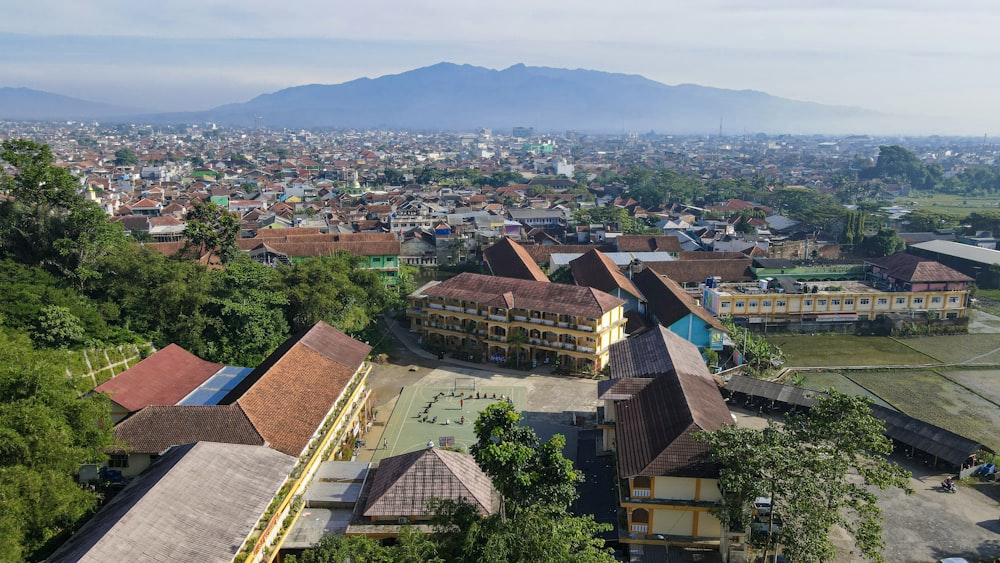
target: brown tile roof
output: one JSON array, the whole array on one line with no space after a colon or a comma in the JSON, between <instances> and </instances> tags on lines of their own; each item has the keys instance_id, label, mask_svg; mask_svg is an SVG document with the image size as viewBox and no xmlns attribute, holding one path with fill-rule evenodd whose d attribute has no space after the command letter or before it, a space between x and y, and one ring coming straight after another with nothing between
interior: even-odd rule
<instances>
[{"instance_id":1,"label":"brown tile roof","mask_svg":"<svg viewBox=\"0 0 1000 563\"><path fill-rule=\"evenodd\" d=\"M632 398L616 404L616 433L620 477L640 476L716 477L718 468L707 460L707 445L693 438L697 431L712 431L732 422L730 413L715 382L710 378L680 372L661 375L655 378Z\"/></svg>"},{"instance_id":2,"label":"brown tile roof","mask_svg":"<svg viewBox=\"0 0 1000 563\"><path fill-rule=\"evenodd\" d=\"M711 379L711 375L697 347L662 325L650 331L613 344L610 349L610 370L612 379L640 377L655 377L661 374L679 372Z\"/></svg>"},{"instance_id":3,"label":"brown tile roof","mask_svg":"<svg viewBox=\"0 0 1000 563\"><path fill-rule=\"evenodd\" d=\"M201 441L254 445L265 445L265 440L237 404L227 405L197 406L152 406L144 408L119 423L113 430L117 445L128 452L157 454L172 446Z\"/></svg>"},{"instance_id":4,"label":"brown tile roof","mask_svg":"<svg viewBox=\"0 0 1000 563\"><path fill-rule=\"evenodd\" d=\"M887 270L884 274L893 278L912 283L943 282L970 282L974 279L936 261L908 254L904 252L884 257L867 260L868 263L878 266Z\"/></svg>"},{"instance_id":5,"label":"brown tile roof","mask_svg":"<svg viewBox=\"0 0 1000 563\"><path fill-rule=\"evenodd\" d=\"M611 292L619 288L638 298L643 299L643 294L627 277L623 275L616 264L604 254L595 249L569 262L570 267L574 280L578 285L595 288L605 292Z\"/></svg>"},{"instance_id":6,"label":"brown tile roof","mask_svg":"<svg viewBox=\"0 0 1000 563\"><path fill-rule=\"evenodd\" d=\"M225 366L206 361L199 358L175 344L170 344L126 370L114 378L97 387L95 391L108 394L111 399L130 411L135 411L151 405L174 405Z\"/></svg>"},{"instance_id":7,"label":"brown tile roof","mask_svg":"<svg viewBox=\"0 0 1000 563\"><path fill-rule=\"evenodd\" d=\"M603 252L615 252L616 250L613 244L589 245L548 245L543 244L523 247L537 264L545 264L549 263L551 254L556 253L558 254L575 253L583 254L595 248Z\"/></svg>"},{"instance_id":8,"label":"brown tile roof","mask_svg":"<svg viewBox=\"0 0 1000 563\"><path fill-rule=\"evenodd\" d=\"M678 237L670 236L620 235L615 240L619 251L624 252L644 252L655 251L673 253L681 253L681 247Z\"/></svg>"},{"instance_id":9,"label":"brown tile roof","mask_svg":"<svg viewBox=\"0 0 1000 563\"><path fill-rule=\"evenodd\" d=\"M684 252L679 255L678 260L667 262L647 262L643 264L660 275L664 275L679 283L695 283L702 282L709 276L720 276L723 282L751 281L754 277L750 269L752 262L751 258L740 253L689 252ZM733 255L738 257L727 257Z\"/></svg>"},{"instance_id":10,"label":"brown tile roof","mask_svg":"<svg viewBox=\"0 0 1000 563\"><path fill-rule=\"evenodd\" d=\"M378 516L405 517L426 517L431 515L426 503L433 498L458 500L462 498L476 506L480 514L486 515L496 512L498 496L489 477L483 473L473 457L468 454L435 448L430 448L382 459L376 471L363 515L367 517Z\"/></svg>"},{"instance_id":11,"label":"brown tile roof","mask_svg":"<svg viewBox=\"0 0 1000 563\"><path fill-rule=\"evenodd\" d=\"M341 250L357 256L383 256L400 255L400 241L393 235L389 235L393 240L369 241L332 242L296 242L282 242L272 239L238 239L238 245L241 250L247 251L255 249L266 242L266 245L275 251L289 256L298 257L331 255Z\"/></svg>"},{"instance_id":12,"label":"brown tile roof","mask_svg":"<svg viewBox=\"0 0 1000 563\"><path fill-rule=\"evenodd\" d=\"M610 349L611 382L635 378L636 383L612 383L599 386L599 392L612 399L634 393L616 404L618 454L620 475L626 477L635 475L714 476L717 469L707 462L705 445L693 439L693 434L700 430L711 431L731 422L731 415L697 347L663 327L659 328L614 344Z\"/></svg>"},{"instance_id":13,"label":"brown tile roof","mask_svg":"<svg viewBox=\"0 0 1000 563\"><path fill-rule=\"evenodd\" d=\"M601 291L586 287L497 277L468 273L464 273L422 290L425 295L478 303L506 309L523 308L528 310L597 318L619 306L624 305L625 301Z\"/></svg>"},{"instance_id":14,"label":"brown tile roof","mask_svg":"<svg viewBox=\"0 0 1000 563\"><path fill-rule=\"evenodd\" d=\"M496 276L529 280L533 281L548 282L548 278L527 252L524 247L509 238L504 237L484 251L484 257L491 272Z\"/></svg>"},{"instance_id":15,"label":"brown tile roof","mask_svg":"<svg viewBox=\"0 0 1000 563\"><path fill-rule=\"evenodd\" d=\"M688 315L693 314L706 324L719 331L727 332L725 328L718 320L696 302L695 298L688 294L674 281L658 274L651 269L645 268L639 272L633 275L633 281L646 297L647 301L647 309L663 326L669 326Z\"/></svg>"},{"instance_id":16,"label":"brown tile roof","mask_svg":"<svg viewBox=\"0 0 1000 563\"><path fill-rule=\"evenodd\" d=\"M221 401L225 403L236 401L273 449L295 456L300 455L341 396L353 376L361 367L371 347L348 336L324 322L319 322L307 331L286 341Z\"/></svg>"}]
</instances>

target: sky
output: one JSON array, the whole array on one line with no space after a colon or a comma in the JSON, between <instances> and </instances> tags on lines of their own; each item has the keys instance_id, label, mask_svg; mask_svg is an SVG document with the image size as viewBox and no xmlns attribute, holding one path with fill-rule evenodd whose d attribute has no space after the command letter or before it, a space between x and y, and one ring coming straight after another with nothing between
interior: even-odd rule
<instances>
[{"instance_id":1,"label":"sky","mask_svg":"<svg viewBox=\"0 0 1000 563\"><path fill-rule=\"evenodd\" d=\"M499 3L464 0L373 0L346 2L339 0L171 0L163 3L128 0L0 0L0 86L28 87L99 102L157 111L203 110L301 84L335 84L359 78L398 73L444 61L500 69L517 64L638 74L666 84L691 83L722 88L757 90L792 99L871 109L935 124L926 133L1000 135L1000 75L994 62L1000 59L1000 3L995 0L593 0L505 0Z\"/></svg>"}]
</instances>

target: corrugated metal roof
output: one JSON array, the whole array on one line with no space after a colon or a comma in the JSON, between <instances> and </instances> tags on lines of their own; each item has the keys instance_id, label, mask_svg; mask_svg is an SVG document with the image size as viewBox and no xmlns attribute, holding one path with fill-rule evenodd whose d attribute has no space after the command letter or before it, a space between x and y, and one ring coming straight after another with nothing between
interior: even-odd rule
<instances>
[{"instance_id":1,"label":"corrugated metal roof","mask_svg":"<svg viewBox=\"0 0 1000 563\"><path fill-rule=\"evenodd\" d=\"M960 243L941 240L934 240L912 245L912 247L927 251L943 254L985 264L1000 264L1000 251L988 249Z\"/></svg>"}]
</instances>

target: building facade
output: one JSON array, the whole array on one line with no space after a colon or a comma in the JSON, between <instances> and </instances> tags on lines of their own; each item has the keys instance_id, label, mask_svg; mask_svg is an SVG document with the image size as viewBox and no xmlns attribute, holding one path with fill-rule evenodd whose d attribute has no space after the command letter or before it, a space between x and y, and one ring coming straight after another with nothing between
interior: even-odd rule
<instances>
[{"instance_id":1,"label":"building facade","mask_svg":"<svg viewBox=\"0 0 1000 563\"><path fill-rule=\"evenodd\" d=\"M507 361L516 357L521 364L551 364L573 373L596 373L608 365L608 351L611 345L624 338L624 300L592 288L464 273L446 281L429 283L410 295L407 313L411 331L418 333L423 343L431 348L466 353L473 359Z\"/></svg>"}]
</instances>

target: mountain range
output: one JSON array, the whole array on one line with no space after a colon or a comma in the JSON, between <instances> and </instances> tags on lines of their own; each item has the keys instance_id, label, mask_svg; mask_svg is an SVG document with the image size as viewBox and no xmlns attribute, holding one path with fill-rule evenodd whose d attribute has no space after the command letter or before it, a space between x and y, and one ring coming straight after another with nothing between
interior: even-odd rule
<instances>
[{"instance_id":1,"label":"mountain range","mask_svg":"<svg viewBox=\"0 0 1000 563\"><path fill-rule=\"evenodd\" d=\"M868 132L884 129L889 116L863 109L791 100L756 91L722 89L689 84L670 86L636 75L515 65L502 70L448 63L438 64L376 79L362 78L334 85L315 84L293 87L204 111L152 114L21 88L0 88L0 118L26 120L59 119L95 119L163 124L212 122L225 126L254 126L300 128L400 129L434 131L466 131L485 126L501 131L517 126L534 127L538 132L574 130L589 132L655 131L681 134L725 132L806 133Z\"/></svg>"}]
</instances>

